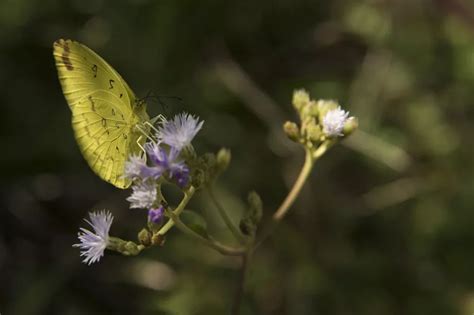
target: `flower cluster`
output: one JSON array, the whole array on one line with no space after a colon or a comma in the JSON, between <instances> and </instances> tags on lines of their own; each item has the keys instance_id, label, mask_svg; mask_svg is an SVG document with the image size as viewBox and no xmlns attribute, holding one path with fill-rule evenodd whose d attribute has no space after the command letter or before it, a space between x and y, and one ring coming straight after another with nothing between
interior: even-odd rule
<instances>
[{"instance_id":1,"label":"flower cluster","mask_svg":"<svg viewBox=\"0 0 474 315\"><path fill-rule=\"evenodd\" d=\"M149 180L156 180L163 177L175 182L182 188L188 184L189 178L189 169L181 157L182 150L191 145L194 137L202 127L203 123L198 118L186 113L176 115L171 121L164 121L157 131L155 139L145 144L144 148L150 162L148 166L145 159L138 156L131 156L125 167L125 176L135 182L143 182ZM149 185L146 187L140 187L135 190L140 197L144 192L153 188ZM130 196L134 201L137 196ZM133 205L137 204L131 201Z\"/></svg>"},{"instance_id":2,"label":"flower cluster","mask_svg":"<svg viewBox=\"0 0 474 315\"><path fill-rule=\"evenodd\" d=\"M148 209L148 222L157 225L162 223L165 211L159 199L159 185L164 181L173 183L184 189L190 182L190 170L182 154L186 148L191 146L191 142L204 123L198 118L186 113L176 115L172 120L164 120L156 130L156 135L147 135L150 141L144 145L144 152L140 155L131 155L125 165L124 172L124 177L133 181L132 192L127 199L130 203L130 208ZM99 261L106 248L118 250L127 255L138 250L136 244L109 237L109 232L113 219L111 213L103 211L98 213L90 213L90 220L85 220L91 225L93 232L82 227L79 236L80 243L72 246L81 248L81 254L84 258L83 262L89 264Z\"/></svg>"},{"instance_id":3,"label":"flower cluster","mask_svg":"<svg viewBox=\"0 0 474 315\"><path fill-rule=\"evenodd\" d=\"M333 143L339 138L347 136L353 132L357 127L358 123L355 117L349 117L349 112L342 109L337 102L330 100L312 100L307 92L303 90L296 90L293 96L293 105L299 115L301 123L299 125L293 122L285 122L284 129L289 138L304 145L311 150L314 150L324 143Z\"/></svg>"},{"instance_id":4,"label":"flower cluster","mask_svg":"<svg viewBox=\"0 0 474 315\"><path fill-rule=\"evenodd\" d=\"M186 113L183 113L175 116L172 120L164 121L158 129L154 140L145 144L144 149L149 163L139 156L131 156L125 167L125 176L135 182L132 188L133 192L127 199L130 203L130 208L137 208L150 209L157 206L157 180L164 178L165 179L175 183L182 188L186 187L189 181L189 168L181 156L182 150L191 145L191 141L202 127L203 121Z\"/></svg>"}]
</instances>

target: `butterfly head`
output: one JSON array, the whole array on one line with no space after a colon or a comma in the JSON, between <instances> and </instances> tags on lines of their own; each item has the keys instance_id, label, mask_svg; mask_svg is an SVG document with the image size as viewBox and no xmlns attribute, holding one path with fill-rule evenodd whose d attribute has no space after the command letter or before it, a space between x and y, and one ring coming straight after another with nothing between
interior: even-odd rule
<instances>
[{"instance_id":1,"label":"butterfly head","mask_svg":"<svg viewBox=\"0 0 474 315\"><path fill-rule=\"evenodd\" d=\"M146 101L143 99L136 99L133 105L133 110L135 114L139 117L141 121L148 121L149 119L149 117L146 111Z\"/></svg>"}]
</instances>

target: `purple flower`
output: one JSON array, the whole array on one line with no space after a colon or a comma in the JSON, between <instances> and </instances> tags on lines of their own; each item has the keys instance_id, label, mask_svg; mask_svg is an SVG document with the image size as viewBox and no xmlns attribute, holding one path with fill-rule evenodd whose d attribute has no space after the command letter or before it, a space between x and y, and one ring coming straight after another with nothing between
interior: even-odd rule
<instances>
[{"instance_id":1,"label":"purple flower","mask_svg":"<svg viewBox=\"0 0 474 315\"><path fill-rule=\"evenodd\" d=\"M168 151L159 145L161 144L152 143L148 143L144 145L148 155L154 166L146 167L142 173L145 178L152 178L156 179L161 176L166 172L169 172L169 177L177 181L178 185L182 187L186 186L189 179L189 170L184 161L180 160L179 157L180 151L173 147L171 147Z\"/></svg>"},{"instance_id":2,"label":"purple flower","mask_svg":"<svg viewBox=\"0 0 474 315\"><path fill-rule=\"evenodd\" d=\"M89 213L90 221L86 219L85 220L92 228L94 232L81 227L78 236L80 243L78 244L74 244L73 247L78 247L82 250L80 256L84 257L83 262L89 265L100 260L104 253L109 241L109 231L114 218L110 212L104 210L100 212L93 212Z\"/></svg>"},{"instance_id":3,"label":"purple flower","mask_svg":"<svg viewBox=\"0 0 474 315\"><path fill-rule=\"evenodd\" d=\"M180 170L176 170L171 176L171 178L175 180L179 187L183 188L188 184L189 178L189 170L187 167Z\"/></svg>"},{"instance_id":4,"label":"purple flower","mask_svg":"<svg viewBox=\"0 0 474 315\"><path fill-rule=\"evenodd\" d=\"M164 214L164 208L165 207L161 206L158 208L154 209L150 209L148 212L148 217L150 222L157 224L159 224L163 218Z\"/></svg>"},{"instance_id":5,"label":"purple flower","mask_svg":"<svg viewBox=\"0 0 474 315\"><path fill-rule=\"evenodd\" d=\"M158 138L161 142L165 143L179 151L190 144L193 139L200 129L201 129L204 122L200 121L198 117L194 117L187 113L182 113L177 115L170 121L165 121L159 129Z\"/></svg>"}]
</instances>

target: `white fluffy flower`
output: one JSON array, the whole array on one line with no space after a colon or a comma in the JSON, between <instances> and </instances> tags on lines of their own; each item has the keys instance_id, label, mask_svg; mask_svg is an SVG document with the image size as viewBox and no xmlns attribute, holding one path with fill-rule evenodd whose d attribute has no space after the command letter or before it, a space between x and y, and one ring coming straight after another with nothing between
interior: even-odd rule
<instances>
[{"instance_id":1,"label":"white fluffy flower","mask_svg":"<svg viewBox=\"0 0 474 315\"><path fill-rule=\"evenodd\" d=\"M79 247L81 251L80 257L84 257L83 262L89 265L100 260L104 253L109 241L109 232L113 219L113 215L109 212L104 210L100 212L93 212L89 213L90 221L86 219L85 220L92 228L94 232L81 227L78 236L80 243L72 245L75 247Z\"/></svg>"},{"instance_id":2,"label":"white fluffy flower","mask_svg":"<svg viewBox=\"0 0 474 315\"><path fill-rule=\"evenodd\" d=\"M183 148L189 145L195 136L202 127L204 121L199 121L199 117L194 117L187 113L182 113L175 116L172 120L164 122L162 126L159 128L158 137L161 142L165 143L179 151Z\"/></svg>"},{"instance_id":3,"label":"white fluffy flower","mask_svg":"<svg viewBox=\"0 0 474 315\"><path fill-rule=\"evenodd\" d=\"M132 186L133 193L126 199L130 202L130 208L134 208L147 209L151 208L155 201L157 196L157 185L153 182L142 182Z\"/></svg>"},{"instance_id":4,"label":"white fluffy flower","mask_svg":"<svg viewBox=\"0 0 474 315\"><path fill-rule=\"evenodd\" d=\"M349 112L347 112L338 107L338 108L328 111L323 118L322 122L323 128L323 132L329 137L343 136L342 130L347 119L349 115Z\"/></svg>"},{"instance_id":5,"label":"white fluffy flower","mask_svg":"<svg viewBox=\"0 0 474 315\"><path fill-rule=\"evenodd\" d=\"M134 154L130 155L129 160L125 162L124 177L134 180L140 177L144 168L146 168L146 162L144 158L139 155L135 155Z\"/></svg>"}]
</instances>

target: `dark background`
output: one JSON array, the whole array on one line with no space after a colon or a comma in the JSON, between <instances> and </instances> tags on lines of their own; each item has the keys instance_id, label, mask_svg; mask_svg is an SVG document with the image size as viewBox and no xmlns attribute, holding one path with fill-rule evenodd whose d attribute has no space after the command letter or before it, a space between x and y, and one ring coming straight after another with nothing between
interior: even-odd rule
<instances>
[{"instance_id":1,"label":"dark background","mask_svg":"<svg viewBox=\"0 0 474 315\"><path fill-rule=\"evenodd\" d=\"M173 229L165 245L133 258L108 252L100 262L89 267L81 263L77 248L71 248L83 219L89 210L110 209L115 217L111 234L132 240L146 220L146 212L127 209L128 191L119 191L90 172L76 145L70 124L70 112L62 95L52 56L52 42L59 38L77 39L95 50L120 72L140 98L150 92L184 98L184 103L170 98L148 104L149 113L170 115L186 110L205 119L204 128L194 142L199 153L229 147L234 161L219 183L218 194L237 220L248 191L256 189L264 199L266 219L279 204L294 180L303 159L303 151L284 137L280 124L296 117L290 103L292 90L305 87L314 97L336 99L360 119L360 131L330 151L320 161L295 206L278 230L255 254L250 267L241 314L395 314L472 314L474 310L474 203L473 188L474 6L470 0L408 1L387 0L279 1L212 1L0 0L0 99L1 113L0 310L1 314L227 314L237 282L237 261L220 255ZM191 207L207 216L213 236L232 241L205 195L197 195Z\"/></svg>"}]
</instances>

